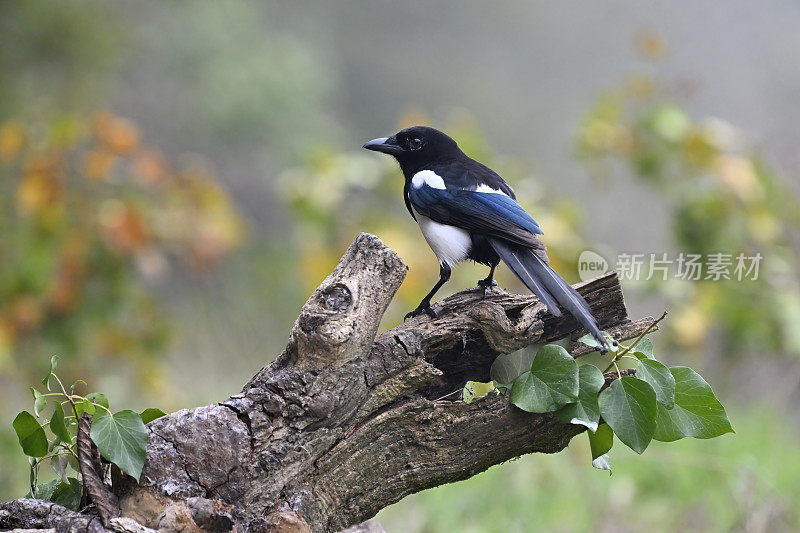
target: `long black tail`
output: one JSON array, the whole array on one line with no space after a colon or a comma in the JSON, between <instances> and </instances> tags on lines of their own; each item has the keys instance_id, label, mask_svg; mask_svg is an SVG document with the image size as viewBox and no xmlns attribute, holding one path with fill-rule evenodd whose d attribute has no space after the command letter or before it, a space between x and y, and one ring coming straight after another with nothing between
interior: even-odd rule
<instances>
[{"instance_id":1,"label":"long black tail","mask_svg":"<svg viewBox=\"0 0 800 533\"><path fill-rule=\"evenodd\" d=\"M489 238L491 245L505 263L528 288L547 306L549 312L555 316L562 316L559 304L577 319L576 320L601 344L603 353L610 348L607 340L603 337L587 303L582 296L544 261L530 249L522 246L513 245L501 240Z\"/></svg>"}]
</instances>

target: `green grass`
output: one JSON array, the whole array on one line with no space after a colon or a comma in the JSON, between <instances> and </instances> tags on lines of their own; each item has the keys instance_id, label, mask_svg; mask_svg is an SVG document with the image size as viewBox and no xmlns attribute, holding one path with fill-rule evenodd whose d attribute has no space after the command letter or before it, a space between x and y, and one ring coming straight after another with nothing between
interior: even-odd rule
<instances>
[{"instance_id":1,"label":"green grass","mask_svg":"<svg viewBox=\"0 0 800 533\"><path fill-rule=\"evenodd\" d=\"M586 436L578 436L564 452L554 455L531 455L493 468L468 480L432 489L410 497L382 511L377 518L389 532L473 532L670 531L800 531L800 506L797 502L797 491L800 486L800 454L798 450L798 431L776 416L765 416L766 411L734 409L730 414L737 433L710 440L685 439L674 443L652 443L643 456L638 456L617 442L611 452L613 475L591 468Z\"/></svg>"}]
</instances>

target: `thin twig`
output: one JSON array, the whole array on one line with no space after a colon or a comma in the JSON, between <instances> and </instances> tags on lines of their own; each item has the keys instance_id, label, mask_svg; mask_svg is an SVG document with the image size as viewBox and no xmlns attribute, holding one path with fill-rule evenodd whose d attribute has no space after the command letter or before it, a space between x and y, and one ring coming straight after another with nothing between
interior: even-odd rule
<instances>
[{"instance_id":1,"label":"thin twig","mask_svg":"<svg viewBox=\"0 0 800 533\"><path fill-rule=\"evenodd\" d=\"M654 321L636 338L634 342L617 354L617 358L625 354L631 350L646 334L653 330L658 323L664 319L668 315L668 311L664 311L660 317Z\"/></svg>"},{"instance_id":2,"label":"thin twig","mask_svg":"<svg viewBox=\"0 0 800 533\"><path fill-rule=\"evenodd\" d=\"M609 371L612 367L616 367L619 360L622 357L638 344L639 341L648 333L654 329L656 325L664 319L669 314L665 310L664 313L657 319L652 322L631 344L615 355L611 362L604 371L604 373Z\"/></svg>"},{"instance_id":3,"label":"thin twig","mask_svg":"<svg viewBox=\"0 0 800 533\"><path fill-rule=\"evenodd\" d=\"M442 396L433 400L434 401L438 401L442 400L459 392L463 391L463 388L460 388Z\"/></svg>"}]
</instances>

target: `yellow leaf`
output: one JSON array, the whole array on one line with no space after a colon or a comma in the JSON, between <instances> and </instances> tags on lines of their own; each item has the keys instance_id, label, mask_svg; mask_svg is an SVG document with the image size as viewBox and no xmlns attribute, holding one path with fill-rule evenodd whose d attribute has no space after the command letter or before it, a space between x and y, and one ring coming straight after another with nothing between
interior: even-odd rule
<instances>
[{"instance_id":1,"label":"yellow leaf","mask_svg":"<svg viewBox=\"0 0 800 533\"><path fill-rule=\"evenodd\" d=\"M764 191L757 179L754 163L749 159L741 156L724 154L717 157L713 163L714 176L730 191L734 194L742 201L746 203L750 203L763 199L764 195Z\"/></svg>"},{"instance_id":2,"label":"yellow leaf","mask_svg":"<svg viewBox=\"0 0 800 533\"><path fill-rule=\"evenodd\" d=\"M7 320L0 316L0 371L7 367L11 360L11 356L14 344L15 334L13 327Z\"/></svg>"},{"instance_id":3,"label":"yellow leaf","mask_svg":"<svg viewBox=\"0 0 800 533\"><path fill-rule=\"evenodd\" d=\"M672 327L675 332L677 341L685 347L698 347L701 343L705 341L709 328L709 315L701 309L701 305L695 305L680 310L672 322Z\"/></svg>"},{"instance_id":4,"label":"yellow leaf","mask_svg":"<svg viewBox=\"0 0 800 533\"><path fill-rule=\"evenodd\" d=\"M51 154L36 154L26 162L22 177L17 190L17 204L24 213L33 214L38 214L61 199L62 193L62 185L59 177L58 158Z\"/></svg>"},{"instance_id":5,"label":"yellow leaf","mask_svg":"<svg viewBox=\"0 0 800 533\"><path fill-rule=\"evenodd\" d=\"M26 134L24 126L21 122L12 120L5 123L0 126L0 160L7 162L11 160L22 148L25 142Z\"/></svg>"}]
</instances>

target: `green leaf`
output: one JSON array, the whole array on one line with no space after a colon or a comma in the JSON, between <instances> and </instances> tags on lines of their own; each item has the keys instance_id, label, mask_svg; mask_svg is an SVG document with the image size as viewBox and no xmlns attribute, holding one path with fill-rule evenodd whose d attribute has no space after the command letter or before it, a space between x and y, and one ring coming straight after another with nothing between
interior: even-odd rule
<instances>
[{"instance_id":1,"label":"green leaf","mask_svg":"<svg viewBox=\"0 0 800 533\"><path fill-rule=\"evenodd\" d=\"M96 407L87 399L83 398L74 401L78 419L80 419L81 415L85 412L91 415L94 415L96 411Z\"/></svg>"},{"instance_id":2,"label":"green leaf","mask_svg":"<svg viewBox=\"0 0 800 533\"><path fill-rule=\"evenodd\" d=\"M63 506L69 509L77 511L79 509L82 493L82 485L77 479L72 477L68 479L68 483L61 482L51 496L50 501Z\"/></svg>"},{"instance_id":3,"label":"green leaf","mask_svg":"<svg viewBox=\"0 0 800 533\"><path fill-rule=\"evenodd\" d=\"M670 442L686 437L693 437L703 439L716 437L733 431L724 408L715 396L709 384L698 374L689 367L671 367L670 371L675 380L675 401L674 406L671 410L659 405L654 437L656 440Z\"/></svg>"},{"instance_id":4,"label":"green leaf","mask_svg":"<svg viewBox=\"0 0 800 533\"><path fill-rule=\"evenodd\" d=\"M68 454L60 454L52 457L50 462L53 469L63 482L68 483L66 472L67 467L68 463Z\"/></svg>"},{"instance_id":5,"label":"green leaf","mask_svg":"<svg viewBox=\"0 0 800 533\"><path fill-rule=\"evenodd\" d=\"M659 362L653 359L643 359L638 362L636 376L651 385L656 395L657 402L668 409L672 409L675 399L675 379L666 366Z\"/></svg>"},{"instance_id":6,"label":"green leaf","mask_svg":"<svg viewBox=\"0 0 800 533\"><path fill-rule=\"evenodd\" d=\"M41 413L47 406L47 398L32 387L29 388L34 398L34 413L38 418Z\"/></svg>"},{"instance_id":7,"label":"green leaf","mask_svg":"<svg viewBox=\"0 0 800 533\"><path fill-rule=\"evenodd\" d=\"M613 432L609 425L604 423L599 426L596 431L587 431L588 436L593 460L594 460L608 453L613 445Z\"/></svg>"},{"instance_id":8,"label":"green leaf","mask_svg":"<svg viewBox=\"0 0 800 533\"><path fill-rule=\"evenodd\" d=\"M46 455L48 451L48 443L45 431L33 415L25 410L17 415L12 424L24 453L31 457L42 457Z\"/></svg>"},{"instance_id":9,"label":"green leaf","mask_svg":"<svg viewBox=\"0 0 800 533\"><path fill-rule=\"evenodd\" d=\"M103 393L97 392L92 392L86 396L86 399L95 404L101 405L107 409L110 407L109 402L107 398Z\"/></svg>"},{"instance_id":10,"label":"green leaf","mask_svg":"<svg viewBox=\"0 0 800 533\"><path fill-rule=\"evenodd\" d=\"M48 390L50 390L49 385L49 379L54 373L56 369L57 365L57 361L59 360L59 356L55 355L51 357L50 364L50 369L48 374L42 380L42 384L46 386Z\"/></svg>"},{"instance_id":11,"label":"green leaf","mask_svg":"<svg viewBox=\"0 0 800 533\"><path fill-rule=\"evenodd\" d=\"M581 343L582 343L590 347L598 347L600 346L596 339L590 334L586 334L575 341Z\"/></svg>"},{"instance_id":12,"label":"green leaf","mask_svg":"<svg viewBox=\"0 0 800 533\"><path fill-rule=\"evenodd\" d=\"M50 428L54 435L62 442L69 444L71 443L71 437L65 423L65 416L61 402L55 402L55 407L54 412L50 420Z\"/></svg>"},{"instance_id":13,"label":"green leaf","mask_svg":"<svg viewBox=\"0 0 800 533\"><path fill-rule=\"evenodd\" d=\"M161 409L155 408L148 408L140 413L140 415L144 424L148 424L150 422L154 420L162 417L166 415Z\"/></svg>"},{"instance_id":14,"label":"green leaf","mask_svg":"<svg viewBox=\"0 0 800 533\"><path fill-rule=\"evenodd\" d=\"M29 483L31 490L29 493L35 492L38 478L38 468L36 468L37 463L37 459L34 457L27 456L30 468L29 471Z\"/></svg>"},{"instance_id":15,"label":"green leaf","mask_svg":"<svg viewBox=\"0 0 800 533\"><path fill-rule=\"evenodd\" d=\"M640 340L634 345L630 351L634 353L639 359L653 359L653 345L651 340L645 337Z\"/></svg>"},{"instance_id":16,"label":"green leaf","mask_svg":"<svg viewBox=\"0 0 800 533\"><path fill-rule=\"evenodd\" d=\"M541 413L552 412L564 405L577 400L579 387L578 370L576 362L563 347L550 344L539 349L529 371L525 372L515 380L511 388L510 401L525 411Z\"/></svg>"},{"instance_id":17,"label":"green leaf","mask_svg":"<svg viewBox=\"0 0 800 533\"><path fill-rule=\"evenodd\" d=\"M490 369L490 377L494 382L508 387L517 378L525 372L530 370L536 351L531 347L527 347L508 354L500 354L493 362Z\"/></svg>"},{"instance_id":18,"label":"green leaf","mask_svg":"<svg viewBox=\"0 0 800 533\"><path fill-rule=\"evenodd\" d=\"M639 454L643 453L652 439L656 424L657 404L655 392L649 384L639 379L628 376L624 376L614 382L600 394L599 399L600 412L604 420L611 428L621 441Z\"/></svg>"},{"instance_id":19,"label":"green leaf","mask_svg":"<svg viewBox=\"0 0 800 533\"><path fill-rule=\"evenodd\" d=\"M599 426L596 431L587 431L592 457L592 466L598 469L611 471L609 452L613 445L613 430L605 423Z\"/></svg>"},{"instance_id":20,"label":"green leaf","mask_svg":"<svg viewBox=\"0 0 800 533\"><path fill-rule=\"evenodd\" d=\"M73 452L67 455L68 461L69 466L73 468L76 472L80 472L80 466L77 459L73 453L77 455L77 445L72 445L71 448Z\"/></svg>"},{"instance_id":21,"label":"green leaf","mask_svg":"<svg viewBox=\"0 0 800 533\"><path fill-rule=\"evenodd\" d=\"M597 350L601 350L601 344L590 334L586 334L578 339L577 341ZM601 333L606 340L608 341L610 352L616 352L619 348L618 344L615 345L616 340L608 332L602 331Z\"/></svg>"},{"instance_id":22,"label":"green leaf","mask_svg":"<svg viewBox=\"0 0 800 533\"><path fill-rule=\"evenodd\" d=\"M139 414L130 410L124 410L117 413L94 418L90 432L91 439L97 446L100 452L106 459L115 464L124 472L139 481L145 459L148 434Z\"/></svg>"},{"instance_id":23,"label":"green leaf","mask_svg":"<svg viewBox=\"0 0 800 533\"><path fill-rule=\"evenodd\" d=\"M467 381L462 391L462 400L466 403L470 403L475 400L484 396L494 389L493 383L491 381L486 383L471 381Z\"/></svg>"},{"instance_id":24,"label":"green leaf","mask_svg":"<svg viewBox=\"0 0 800 533\"><path fill-rule=\"evenodd\" d=\"M577 402L565 405L554 414L561 420L569 423L583 425L593 431L597 430L600 417L598 398L598 393L604 383L604 377L600 370L592 365L587 364L579 367L579 390Z\"/></svg>"},{"instance_id":25,"label":"green leaf","mask_svg":"<svg viewBox=\"0 0 800 533\"><path fill-rule=\"evenodd\" d=\"M57 479L48 482L37 485L35 489L35 493L34 497L37 499L46 500L50 500L53 494L56 489L61 483L61 481Z\"/></svg>"},{"instance_id":26,"label":"green leaf","mask_svg":"<svg viewBox=\"0 0 800 533\"><path fill-rule=\"evenodd\" d=\"M70 390L71 393L74 394L74 391L77 386L77 385L81 384L85 386L88 384L83 380L82 379L78 379L71 385Z\"/></svg>"},{"instance_id":27,"label":"green leaf","mask_svg":"<svg viewBox=\"0 0 800 533\"><path fill-rule=\"evenodd\" d=\"M683 109L676 105L670 104L662 104L652 112L647 121L649 126L655 134L670 142L678 142L686 133L691 128L691 123Z\"/></svg>"}]
</instances>

